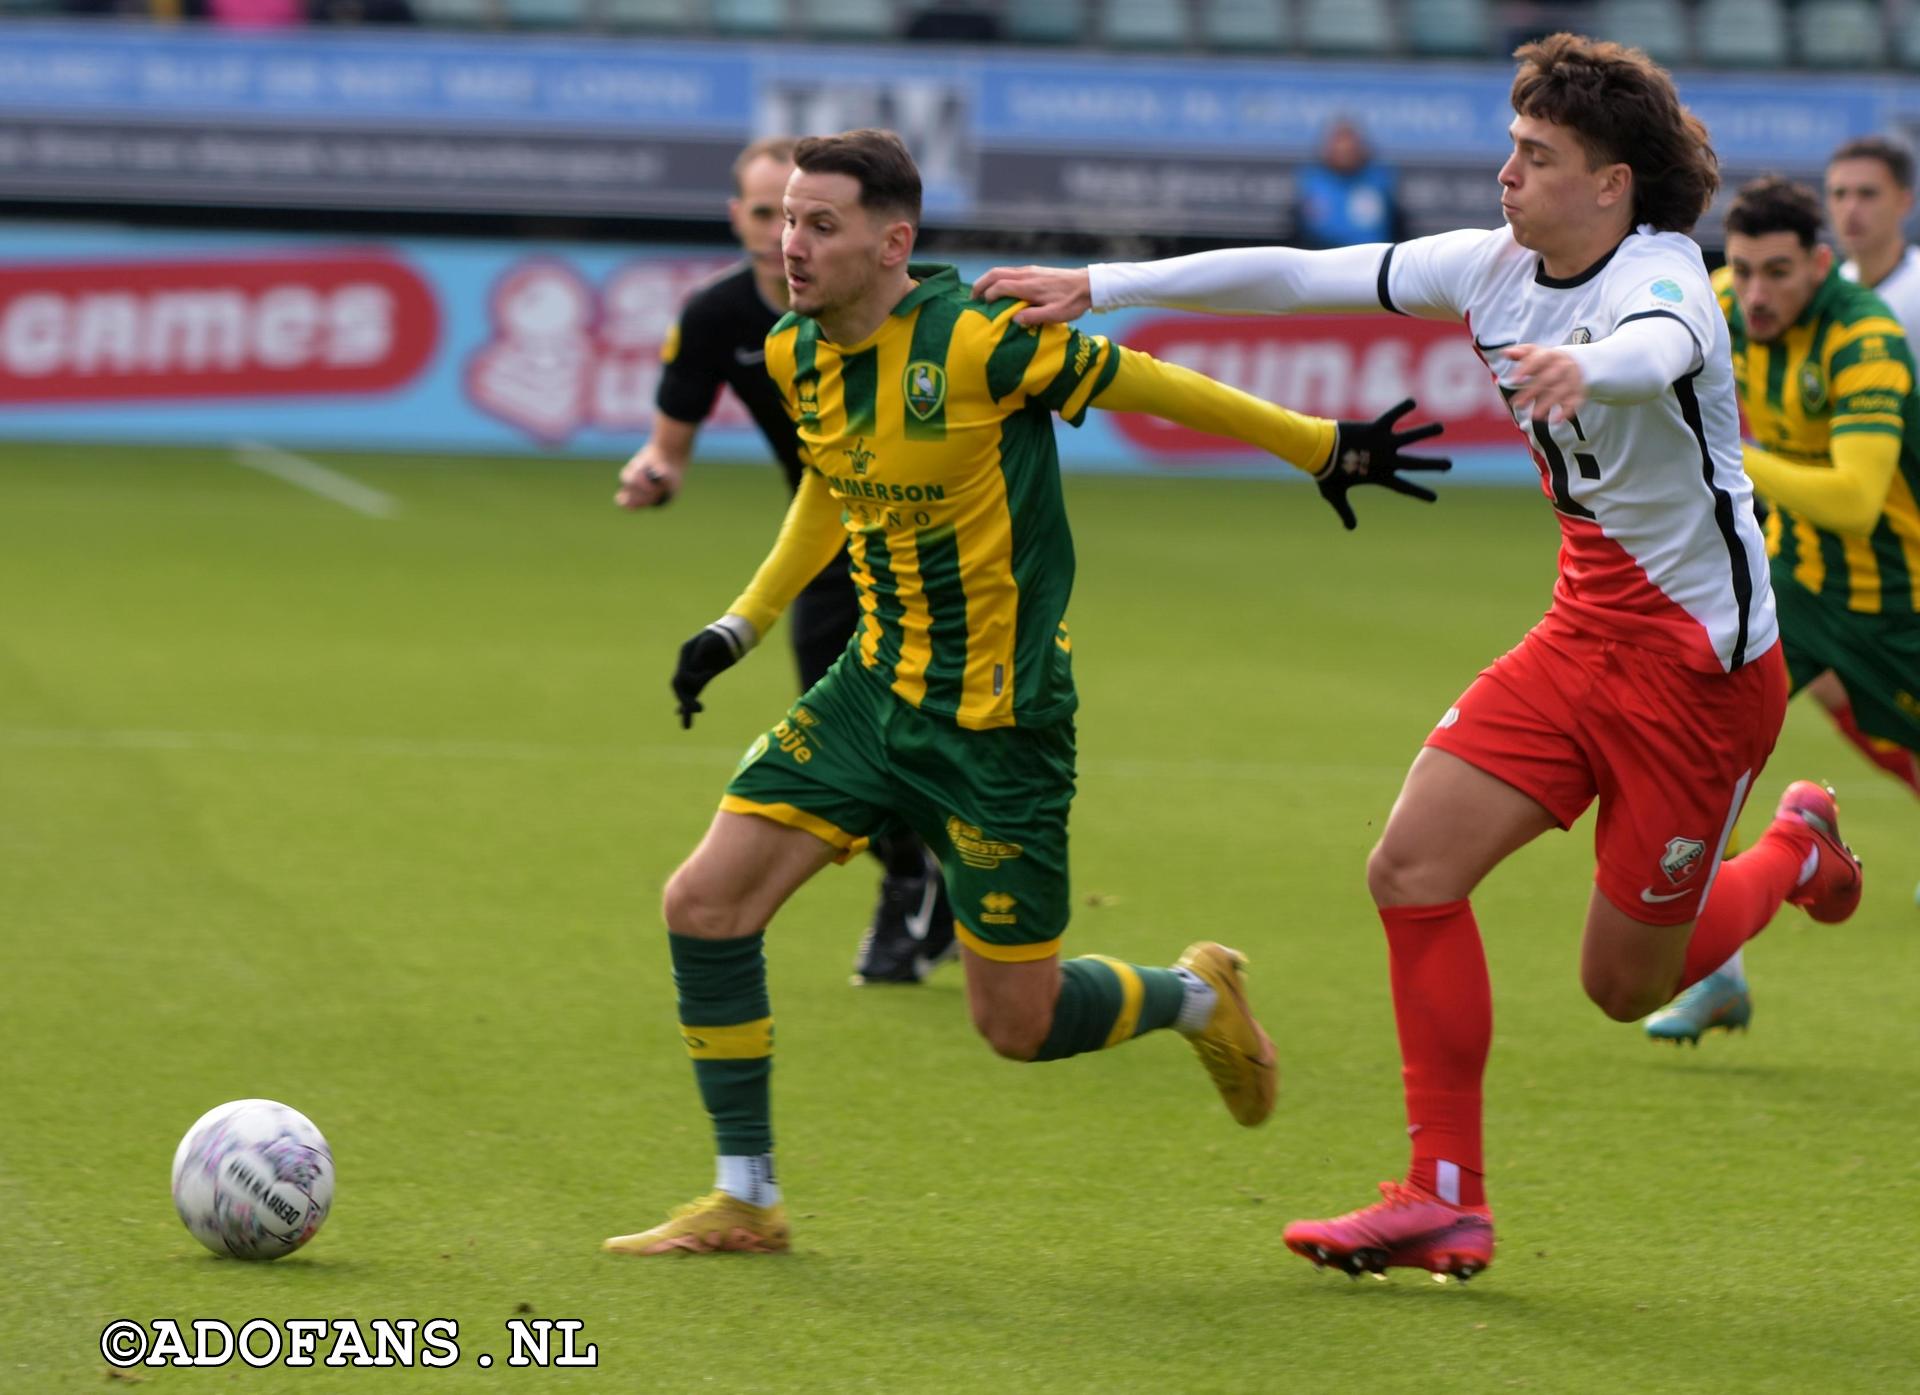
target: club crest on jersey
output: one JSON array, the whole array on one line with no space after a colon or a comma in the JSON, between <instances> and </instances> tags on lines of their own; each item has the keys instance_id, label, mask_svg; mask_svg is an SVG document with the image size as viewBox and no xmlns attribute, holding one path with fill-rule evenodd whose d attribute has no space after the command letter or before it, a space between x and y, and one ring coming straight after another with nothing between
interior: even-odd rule
<instances>
[{"instance_id":1,"label":"club crest on jersey","mask_svg":"<svg viewBox=\"0 0 1920 1395\"><path fill-rule=\"evenodd\" d=\"M1669 840L1661 860L1661 868L1671 883L1677 885L1689 878L1702 860L1705 852L1705 845L1701 840L1675 837Z\"/></svg>"},{"instance_id":2,"label":"club crest on jersey","mask_svg":"<svg viewBox=\"0 0 1920 1395\"><path fill-rule=\"evenodd\" d=\"M796 379L794 384L798 411L802 422L809 424L817 424L819 415L818 392L819 388L817 372Z\"/></svg>"},{"instance_id":3,"label":"club crest on jersey","mask_svg":"<svg viewBox=\"0 0 1920 1395\"><path fill-rule=\"evenodd\" d=\"M1584 345L1592 342L1592 332L1587 326L1575 327L1569 336L1566 342L1571 345Z\"/></svg>"},{"instance_id":4,"label":"club crest on jersey","mask_svg":"<svg viewBox=\"0 0 1920 1395\"><path fill-rule=\"evenodd\" d=\"M1826 383L1817 364L1810 360L1802 365L1800 375L1802 406L1808 412L1817 412L1824 406L1826 397Z\"/></svg>"},{"instance_id":5,"label":"club crest on jersey","mask_svg":"<svg viewBox=\"0 0 1920 1395\"><path fill-rule=\"evenodd\" d=\"M918 420L927 421L944 404L947 388L947 378L943 368L929 361L917 360L908 364L903 375L903 389L908 408Z\"/></svg>"},{"instance_id":6,"label":"club crest on jersey","mask_svg":"<svg viewBox=\"0 0 1920 1395\"><path fill-rule=\"evenodd\" d=\"M1651 285L1650 292L1655 299L1672 304L1681 303L1684 299L1684 293L1681 287L1676 281L1669 279L1661 279Z\"/></svg>"}]
</instances>

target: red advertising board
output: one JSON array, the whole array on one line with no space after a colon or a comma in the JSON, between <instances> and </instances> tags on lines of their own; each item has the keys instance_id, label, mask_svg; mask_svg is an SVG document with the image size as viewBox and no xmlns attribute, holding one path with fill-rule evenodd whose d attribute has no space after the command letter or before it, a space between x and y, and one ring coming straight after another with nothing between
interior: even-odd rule
<instances>
[{"instance_id":1,"label":"red advertising board","mask_svg":"<svg viewBox=\"0 0 1920 1395\"><path fill-rule=\"evenodd\" d=\"M111 259L0 265L0 402L13 403L308 396L389 392L413 380L438 344L441 317L430 286L404 262L378 251L330 251L324 254L229 258Z\"/></svg>"},{"instance_id":2,"label":"red advertising board","mask_svg":"<svg viewBox=\"0 0 1920 1395\"><path fill-rule=\"evenodd\" d=\"M1445 446L1515 446L1517 439L1512 419L1462 325L1383 315L1370 316L1235 317L1164 315L1128 327L1125 344L1305 414L1336 418L1370 418L1409 395L1419 400L1419 419L1446 422ZM1155 418L1128 414L1114 419L1124 436L1153 456L1258 455L1242 443L1206 436Z\"/></svg>"}]
</instances>

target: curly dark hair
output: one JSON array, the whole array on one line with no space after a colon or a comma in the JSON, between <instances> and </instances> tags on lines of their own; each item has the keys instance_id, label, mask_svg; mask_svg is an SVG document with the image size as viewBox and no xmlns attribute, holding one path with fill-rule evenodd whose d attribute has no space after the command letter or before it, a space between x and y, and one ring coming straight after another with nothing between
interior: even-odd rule
<instances>
[{"instance_id":1,"label":"curly dark hair","mask_svg":"<svg viewBox=\"0 0 1920 1395\"><path fill-rule=\"evenodd\" d=\"M1681 102L1670 75L1639 49L1561 32L1518 48L1514 55L1520 64L1511 88L1511 102L1516 113L1568 127L1579 136L1592 166L1627 163L1633 174L1633 220L1663 231L1690 232L1719 187L1719 163L1704 125Z\"/></svg>"},{"instance_id":2,"label":"curly dark hair","mask_svg":"<svg viewBox=\"0 0 1920 1395\"><path fill-rule=\"evenodd\" d=\"M1795 235L1803 249L1811 250L1817 242L1823 221L1820 197L1812 190L1775 173L1755 179L1741 186L1727 211L1725 222L1726 232L1755 237L1778 232L1789 232Z\"/></svg>"}]
</instances>

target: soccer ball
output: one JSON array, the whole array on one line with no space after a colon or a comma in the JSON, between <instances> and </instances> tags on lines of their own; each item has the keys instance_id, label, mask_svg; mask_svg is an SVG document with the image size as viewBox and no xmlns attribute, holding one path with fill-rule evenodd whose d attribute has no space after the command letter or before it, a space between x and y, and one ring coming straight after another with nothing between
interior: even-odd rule
<instances>
[{"instance_id":1,"label":"soccer ball","mask_svg":"<svg viewBox=\"0 0 1920 1395\"><path fill-rule=\"evenodd\" d=\"M172 1168L172 1194L178 1214L196 1239L216 1254L251 1260L271 1260L293 1252L313 1237L329 1213L334 1185L333 1159L327 1142L309 1118L286 1105L263 1099L244 1099L224 1104L204 1114L187 1132L177 1148Z\"/></svg>"}]
</instances>

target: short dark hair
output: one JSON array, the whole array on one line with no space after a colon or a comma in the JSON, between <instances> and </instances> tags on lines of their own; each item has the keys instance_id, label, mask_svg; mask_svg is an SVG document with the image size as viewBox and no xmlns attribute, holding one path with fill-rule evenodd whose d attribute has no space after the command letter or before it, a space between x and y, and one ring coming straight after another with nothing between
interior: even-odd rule
<instances>
[{"instance_id":1,"label":"short dark hair","mask_svg":"<svg viewBox=\"0 0 1920 1395\"><path fill-rule=\"evenodd\" d=\"M1689 232L1707 207L1719 185L1718 161L1704 125L1681 102L1670 75L1639 49L1561 32L1515 50L1520 65L1510 91L1515 113L1568 127L1578 135L1593 166L1626 162L1633 174L1633 221L1663 231Z\"/></svg>"},{"instance_id":2,"label":"short dark hair","mask_svg":"<svg viewBox=\"0 0 1920 1395\"><path fill-rule=\"evenodd\" d=\"M737 196L743 192L743 178L745 170L759 158L770 158L781 164L792 163L796 141L793 137L771 136L755 140L740 151L734 160L731 169L734 188Z\"/></svg>"},{"instance_id":3,"label":"short dark hair","mask_svg":"<svg viewBox=\"0 0 1920 1395\"><path fill-rule=\"evenodd\" d=\"M797 142L793 154L795 166L804 173L836 173L850 176L860 183L862 208L902 219L919 228L922 203L922 186L917 166L901 138L890 130L864 128L832 136L804 138Z\"/></svg>"},{"instance_id":4,"label":"short dark hair","mask_svg":"<svg viewBox=\"0 0 1920 1395\"><path fill-rule=\"evenodd\" d=\"M1804 250L1811 250L1817 242L1823 221L1819 196L1807 187L1776 174L1760 177L1741 186L1729 207L1725 219L1725 231L1739 235L1756 237L1779 232L1793 233Z\"/></svg>"},{"instance_id":5,"label":"short dark hair","mask_svg":"<svg viewBox=\"0 0 1920 1395\"><path fill-rule=\"evenodd\" d=\"M1888 138L1876 135L1853 139L1840 146L1828 159L1829 166L1842 160L1857 159L1874 159L1883 164L1898 187L1906 191L1914 187L1914 156L1906 147Z\"/></svg>"}]
</instances>

